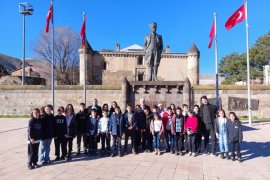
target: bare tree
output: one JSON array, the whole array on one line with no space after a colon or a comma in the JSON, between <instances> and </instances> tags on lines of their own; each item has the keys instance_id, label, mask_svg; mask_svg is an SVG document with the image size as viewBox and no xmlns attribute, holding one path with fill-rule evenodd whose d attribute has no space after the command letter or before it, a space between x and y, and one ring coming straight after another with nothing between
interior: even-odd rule
<instances>
[{"instance_id":1,"label":"bare tree","mask_svg":"<svg viewBox=\"0 0 270 180\"><path fill-rule=\"evenodd\" d=\"M74 30L69 27L65 26L60 26L55 28L54 47L54 53L56 76L58 84L77 84L79 80L78 81L79 71L79 57L78 50L80 47L80 43L81 41L79 36ZM32 48L38 58L47 61L51 64L52 58L52 30L50 33L46 33L43 31L38 38L36 44L34 44Z\"/></svg>"}]
</instances>

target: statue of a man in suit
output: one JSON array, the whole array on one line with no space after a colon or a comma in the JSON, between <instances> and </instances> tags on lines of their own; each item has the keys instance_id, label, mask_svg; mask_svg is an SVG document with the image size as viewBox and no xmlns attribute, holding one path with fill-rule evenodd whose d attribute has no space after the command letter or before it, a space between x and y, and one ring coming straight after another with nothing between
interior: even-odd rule
<instances>
[{"instance_id":1,"label":"statue of a man in suit","mask_svg":"<svg viewBox=\"0 0 270 180\"><path fill-rule=\"evenodd\" d=\"M155 81L159 80L157 78L158 68L160 63L161 55L163 49L163 45L162 36L157 34L156 32L157 28L157 24L158 23L154 22L149 25L149 26L151 30L151 34L150 34L146 36L144 41L145 51L145 59L147 66L148 77L147 78L148 81Z\"/></svg>"}]
</instances>

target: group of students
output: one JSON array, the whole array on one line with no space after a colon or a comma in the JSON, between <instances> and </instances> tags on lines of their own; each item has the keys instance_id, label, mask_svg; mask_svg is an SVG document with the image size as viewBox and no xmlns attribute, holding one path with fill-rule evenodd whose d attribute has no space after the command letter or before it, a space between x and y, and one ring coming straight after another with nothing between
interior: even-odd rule
<instances>
[{"instance_id":1,"label":"group of students","mask_svg":"<svg viewBox=\"0 0 270 180\"><path fill-rule=\"evenodd\" d=\"M202 152L202 135L204 138L204 153L209 155L209 136L211 136L212 155L216 155L216 137L219 141L220 157L235 160L236 154L238 160L241 160L240 147L243 137L240 121L234 112L229 112L229 118L226 117L224 110L221 109L217 110L216 106L209 103L207 97L203 96L201 99L201 106L195 105L191 111L185 103L180 107L176 107L173 103L171 106L164 109L162 105L154 105L152 109L146 105L144 98L140 99L140 103L135 106L127 105L126 109L123 113L115 100L112 104L110 109L107 103L100 107L96 98L92 100L92 105L88 107L83 103L80 104L80 110L76 115L72 104L69 104L65 107L59 107L55 116L52 113L53 107L48 105L41 109L35 108L32 112L28 127L28 168L33 169L39 166L36 162L40 162L43 165L50 163L50 147L53 138L55 145L55 161L63 160L70 161L72 156L73 140L77 136L77 151L76 156L80 156L81 152L81 142L83 139L83 153L92 156L96 156L98 151L97 144L101 141L101 148L99 151L100 156L111 155L110 157L126 155L131 150L134 155L140 152L154 152L155 155L161 155L161 145L166 146L166 152L170 152L177 155L189 154L191 156L195 156ZM131 139L131 148L128 147L128 139ZM231 144L231 155L229 155L229 144ZM124 146L122 147L121 140L124 139Z\"/></svg>"}]
</instances>

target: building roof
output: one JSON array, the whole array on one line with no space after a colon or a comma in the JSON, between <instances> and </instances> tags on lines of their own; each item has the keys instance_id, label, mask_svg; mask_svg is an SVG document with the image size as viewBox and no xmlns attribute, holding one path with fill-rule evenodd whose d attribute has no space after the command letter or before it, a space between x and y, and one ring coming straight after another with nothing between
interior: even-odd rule
<instances>
[{"instance_id":1,"label":"building roof","mask_svg":"<svg viewBox=\"0 0 270 180\"><path fill-rule=\"evenodd\" d=\"M134 44L130 46L120 50L120 52L137 52L140 51L138 52L144 51L144 48L141 46L137 44Z\"/></svg>"},{"instance_id":2,"label":"building roof","mask_svg":"<svg viewBox=\"0 0 270 180\"><path fill-rule=\"evenodd\" d=\"M199 53L199 51L196 45L194 44L196 43L193 43L188 52L193 53Z\"/></svg>"}]
</instances>

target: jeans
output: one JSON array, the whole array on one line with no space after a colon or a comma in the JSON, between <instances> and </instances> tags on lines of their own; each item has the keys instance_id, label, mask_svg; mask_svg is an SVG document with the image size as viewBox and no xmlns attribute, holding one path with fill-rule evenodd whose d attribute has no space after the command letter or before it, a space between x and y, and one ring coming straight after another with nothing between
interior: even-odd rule
<instances>
[{"instance_id":1,"label":"jeans","mask_svg":"<svg viewBox=\"0 0 270 180\"><path fill-rule=\"evenodd\" d=\"M165 135L167 146L167 150L174 149L174 136L171 134L171 130L166 130Z\"/></svg>"},{"instance_id":2,"label":"jeans","mask_svg":"<svg viewBox=\"0 0 270 180\"><path fill-rule=\"evenodd\" d=\"M87 133L82 133L78 132L77 135L77 148L78 154L80 152L81 148L81 140L83 137L83 147L84 151L86 151L88 146L88 144Z\"/></svg>"},{"instance_id":3,"label":"jeans","mask_svg":"<svg viewBox=\"0 0 270 180\"><path fill-rule=\"evenodd\" d=\"M118 150L118 154L122 153L121 152L121 136L113 135L113 154L115 154Z\"/></svg>"},{"instance_id":4,"label":"jeans","mask_svg":"<svg viewBox=\"0 0 270 180\"><path fill-rule=\"evenodd\" d=\"M222 153L226 152L227 154L228 150L228 144L227 135L226 131L222 130L221 132L220 130L219 139L219 144L220 152Z\"/></svg>"},{"instance_id":5,"label":"jeans","mask_svg":"<svg viewBox=\"0 0 270 180\"><path fill-rule=\"evenodd\" d=\"M180 135L180 133L176 133L175 138L175 143L176 147L175 145L175 150L179 152L180 150L181 152L184 145L184 135Z\"/></svg>"},{"instance_id":6,"label":"jeans","mask_svg":"<svg viewBox=\"0 0 270 180\"><path fill-rule=\"evenodd\" d=\"M31 144L32 143L28 144L28 161L29 165L36 164L38 161L38 155L39 147L39 143Z\"/></svg>"},{"instance_id":7,"label":"jeans","mask_svg":"<svg viewBox=\"0 0 270 180\"><path fill-rule=\"evenodd\" d=\"M154 132L154 149L160 149L160 136L159 132Z\"/></svg>"},{"instance_id":8,"label":"jeans","mask_svg":"<svg viewBox=\"0 0 270 180\"><path fill-rule=\"evenodd\" d=\"M51 146L52 139L44 139L46 140L42 140L40 141L39 152L39 162L45 162L50 161L50 156L49 158L50 150L50 144Z\"/></svg>"}]
</instances>

